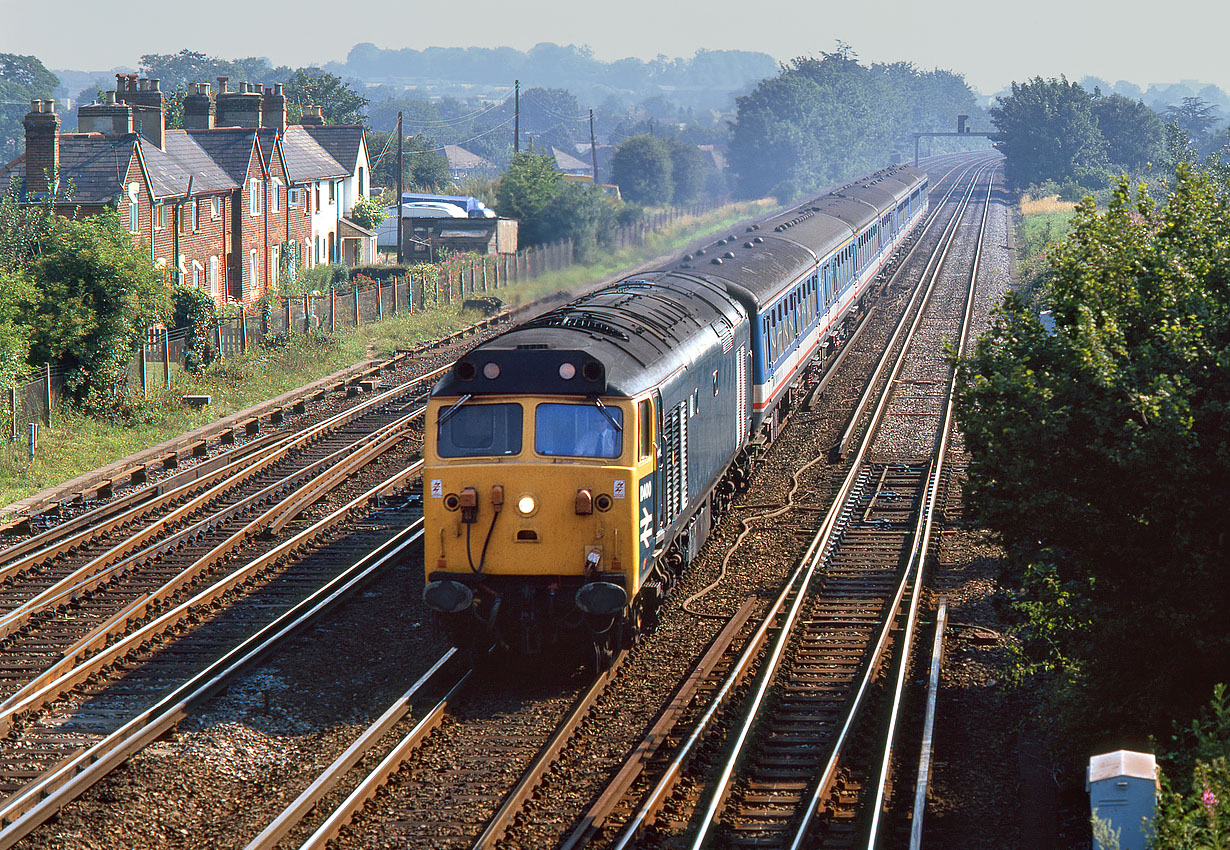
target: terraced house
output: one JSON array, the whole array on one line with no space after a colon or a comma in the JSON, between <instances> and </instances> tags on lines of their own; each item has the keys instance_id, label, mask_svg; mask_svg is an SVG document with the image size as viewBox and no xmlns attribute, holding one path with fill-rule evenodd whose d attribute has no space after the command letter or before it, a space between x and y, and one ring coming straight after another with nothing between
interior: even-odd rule
<instances>
[{"instance_id":1,"label":"terraced house","mask_svg":"<svg viewBox=\"0 0 1230 850\"><path fill-rule=\"evenodd\" d=\"M303 124L287 127L283 87L264 88L219 77L216 97L208 84L195 84L184 101L183 129L166 129L165 99L158 80L118 73L116 91L106 93L103 103L80 106L77 133L62 134L54 100L36 100L25 119L26 153L0 171L0 181L15 175L21 180L24 202L34 203L53 193L57 212L66 215L92 215L107 207L116 208L135 241L147 247L155 264L167 270L168 279L206 288L219 301L255 302L285 274L323 262L363 263L375 258L375 235L347 218L355 200L367 192L370 167L364 131L360 125L324 125L317 110L308 112Z\"/></svg>"}]
</instances>

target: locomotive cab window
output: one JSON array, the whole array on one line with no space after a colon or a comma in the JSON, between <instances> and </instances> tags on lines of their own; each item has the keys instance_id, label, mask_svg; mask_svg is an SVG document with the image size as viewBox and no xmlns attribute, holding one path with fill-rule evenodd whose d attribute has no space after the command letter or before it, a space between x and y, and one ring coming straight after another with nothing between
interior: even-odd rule
<instances>
[{"instance_id":1,"label":"locomotive cab window","mask_svg":"<svg viewBox=\"0 0 1230 850\"><path fill-rule=\"evenodd\" d=\"M520 453L522 444L522 424L523 414L521 405L516 403L488 404L466 403L459 407L441 410L441 417L453 410L438 426L437 441L437 452L442 458L516 455Z\"/></svg>"},{"instance_id":2,"label":"locomotive cab window","mask_svg":"<svg viewBox=\"0 0 1230 850\"><path fill-rule=\"evenodd\" d=\"M589 404L542 403L537 406L535 414L535 450L541 455L614 459L622 455L622 409L611 406L600 406L597 402Z\"/></svg>"}]
</instances>

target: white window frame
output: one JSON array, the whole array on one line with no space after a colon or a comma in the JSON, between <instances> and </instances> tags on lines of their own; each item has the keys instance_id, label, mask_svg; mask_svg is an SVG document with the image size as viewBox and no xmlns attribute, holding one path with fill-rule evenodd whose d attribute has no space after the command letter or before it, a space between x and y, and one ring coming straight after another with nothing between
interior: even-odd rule
<instances>
[{"instance_id":1,"label":"white window frame","mask_svg":"<svg viewBox=\"0 0 1230 850\"><path fill-rule=\"evenodd\" d=\"M261 215L261 206L262 194L261 181L258 179L250 179L250 216L257 217Z\"/></svg>"},{"instance_id":2,"label":"white window frame","mask_svg":"<svg viewBox=\"0 0 1230 850\"><path fill-rule=\"evenodd\" d=\"M129 203L129 233L140 233L139 184L134 181L128 184L127 192Z\"/></svg>"},{"instance_id":3,"label":"white window frame","mask_svg":"<svg viewBox=\"0 0 1230 850\"><path fill-rule=\"evenodd\" d=\"M252 293L258 293L257 271L259 260L259 254L256 248L250 249L250 275L249 280Z\"/></svg>"},{"instance_id":4,"label":"white window frame","mask_svg":"<svg viewBox=\"0 0 1230 850\"><path fill-rule=\"evenodd\" d=\"M276 286L278 282L279 262L279 250L278 246L271 246L269 249L269 265L271 284Z\"/></svg>"},{"instance_id":5,"label":"white window frame","mask_svg":"<svg viewBox=\"0 0 1230 850\"><path fill-rule=\"evenodd\" d=\"M195 233L199 232L200 228L200 199L198 198L193 200L192 213L192 231Z\"/></svg>"},{"instance_id":6,"label":"white window frame","mask_svg":"<svg viewBox=\"0 0 1230 850\"><path fill-rule=\"evenodd\" d=\"M154 214L154 219L153 228L155 232L165 229L165 204L162 202L157 202L153 204Z\"/></svg>"},{"instance_id":7,"label":"white window frame","mask_svg":"<svg viewBox=\"0 0 1230 850\"><path fill-rule=\"evenodd\" d=\"M300 206L301 202L301 188L288 188L288 208L296 208Z\"/></svg>"},{"instance_id":8,"label":"white window frame","mask_svg":"<svg viewBox=\"0 0 1230 850\"><path fill-rule=\"evenodd\" d=\"M219 261L217 255L212 255L209 259L209 286L210 294L216 298L219 290L219 281L218 277Z\"/></svg>"},{"instance_id":9,"label":"white window frame","mask_svg":"<svg viewBox=\"0 0 1230 850\"><path fill-rule=\"evenodd\" d=\"M192 262L192 286L195 288L200 288L201 274L203 270L202 264L198 261L194 259Z\"/></svg>"},{"instance_id":10,"label":"white window frame","mask_svg":"<svg viewBox=\"0 0 1230 850\"><path fill-rule=\"evenodd\" d=\"M220 213L221 199L216 196L210 198L210 214L211 220L215 220L219 217Z\"/></svg>"},{"instance_id":11,"label":"white window frame","mask_svg":"<svg viewBox=\"0 0 1230 850\"><path fill-rule=\"evenodd\" d=\"M271 214L277 214L279 211L278 203L279 189L281 185L281 181L277 178L273 178L270 182L269 186L270 190L270 195L269 210Z\"/></svg>"}]
</instances>

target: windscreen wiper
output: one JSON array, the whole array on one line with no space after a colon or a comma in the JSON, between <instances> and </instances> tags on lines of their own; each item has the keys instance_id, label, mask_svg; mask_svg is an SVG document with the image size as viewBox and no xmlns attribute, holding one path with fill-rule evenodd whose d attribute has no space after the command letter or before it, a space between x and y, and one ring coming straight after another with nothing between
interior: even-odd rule
<instances>
[{"instance_id":1,"label":"windscreen wiper","mask_svg":"<svg viewBox=\"0 0 1230 850\"><path fill-rule=\"evenodd\" d=\"M472 398L472 394L465 394L456 402L441 414L438 418L437 427L440 428L467 402Z\"/></svg>"},{"instance_id":2,"label":"windscreen wiper","mask_svg":"<svg viewBox=\"0 0 1230 850\"><path fill-rule=\"evenodd\" d=\"M606 408L596 395L590 394L589 399L610 422L617 431L622 432L622 426L611 414Z\"/></svg>"}]
</instances>

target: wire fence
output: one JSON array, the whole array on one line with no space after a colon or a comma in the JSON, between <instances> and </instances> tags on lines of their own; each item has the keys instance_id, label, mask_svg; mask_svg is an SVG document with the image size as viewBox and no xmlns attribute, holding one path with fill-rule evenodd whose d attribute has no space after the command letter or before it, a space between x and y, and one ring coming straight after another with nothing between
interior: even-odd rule
<instances>
[{"instance_id":1,"label":"wire fence","mask_svg":"<svg viewBox=\"0 0 1230 850\"><path fill-rule=\"evenodd\" d=\"M575 250L571 239L525 249L516 253L483 256L458 255L438 265L410 268L405 275L356 287L344 294L330 293L273 299L255 313L250 305L237 315L219 317L212 329L212 340L205 341L222 360L252 352L271 336L351 329L397 315L437 308L494 293L506 287L569 268L575 263ZM184 371L192 354L188 328L148 330L128 366L128 393L142 399L156 386L171 387L176 373ZM36 438L36 425L49 425L64 393L65 373L58 367L47 363L26 382L8 389L9 439ZM696 217L716 209L716 204L698 204L653 214L636 223L618 228L610 240L615 250L642 244L648 235L670 227L684 217Z\"/></svg>"}]
</instances>

